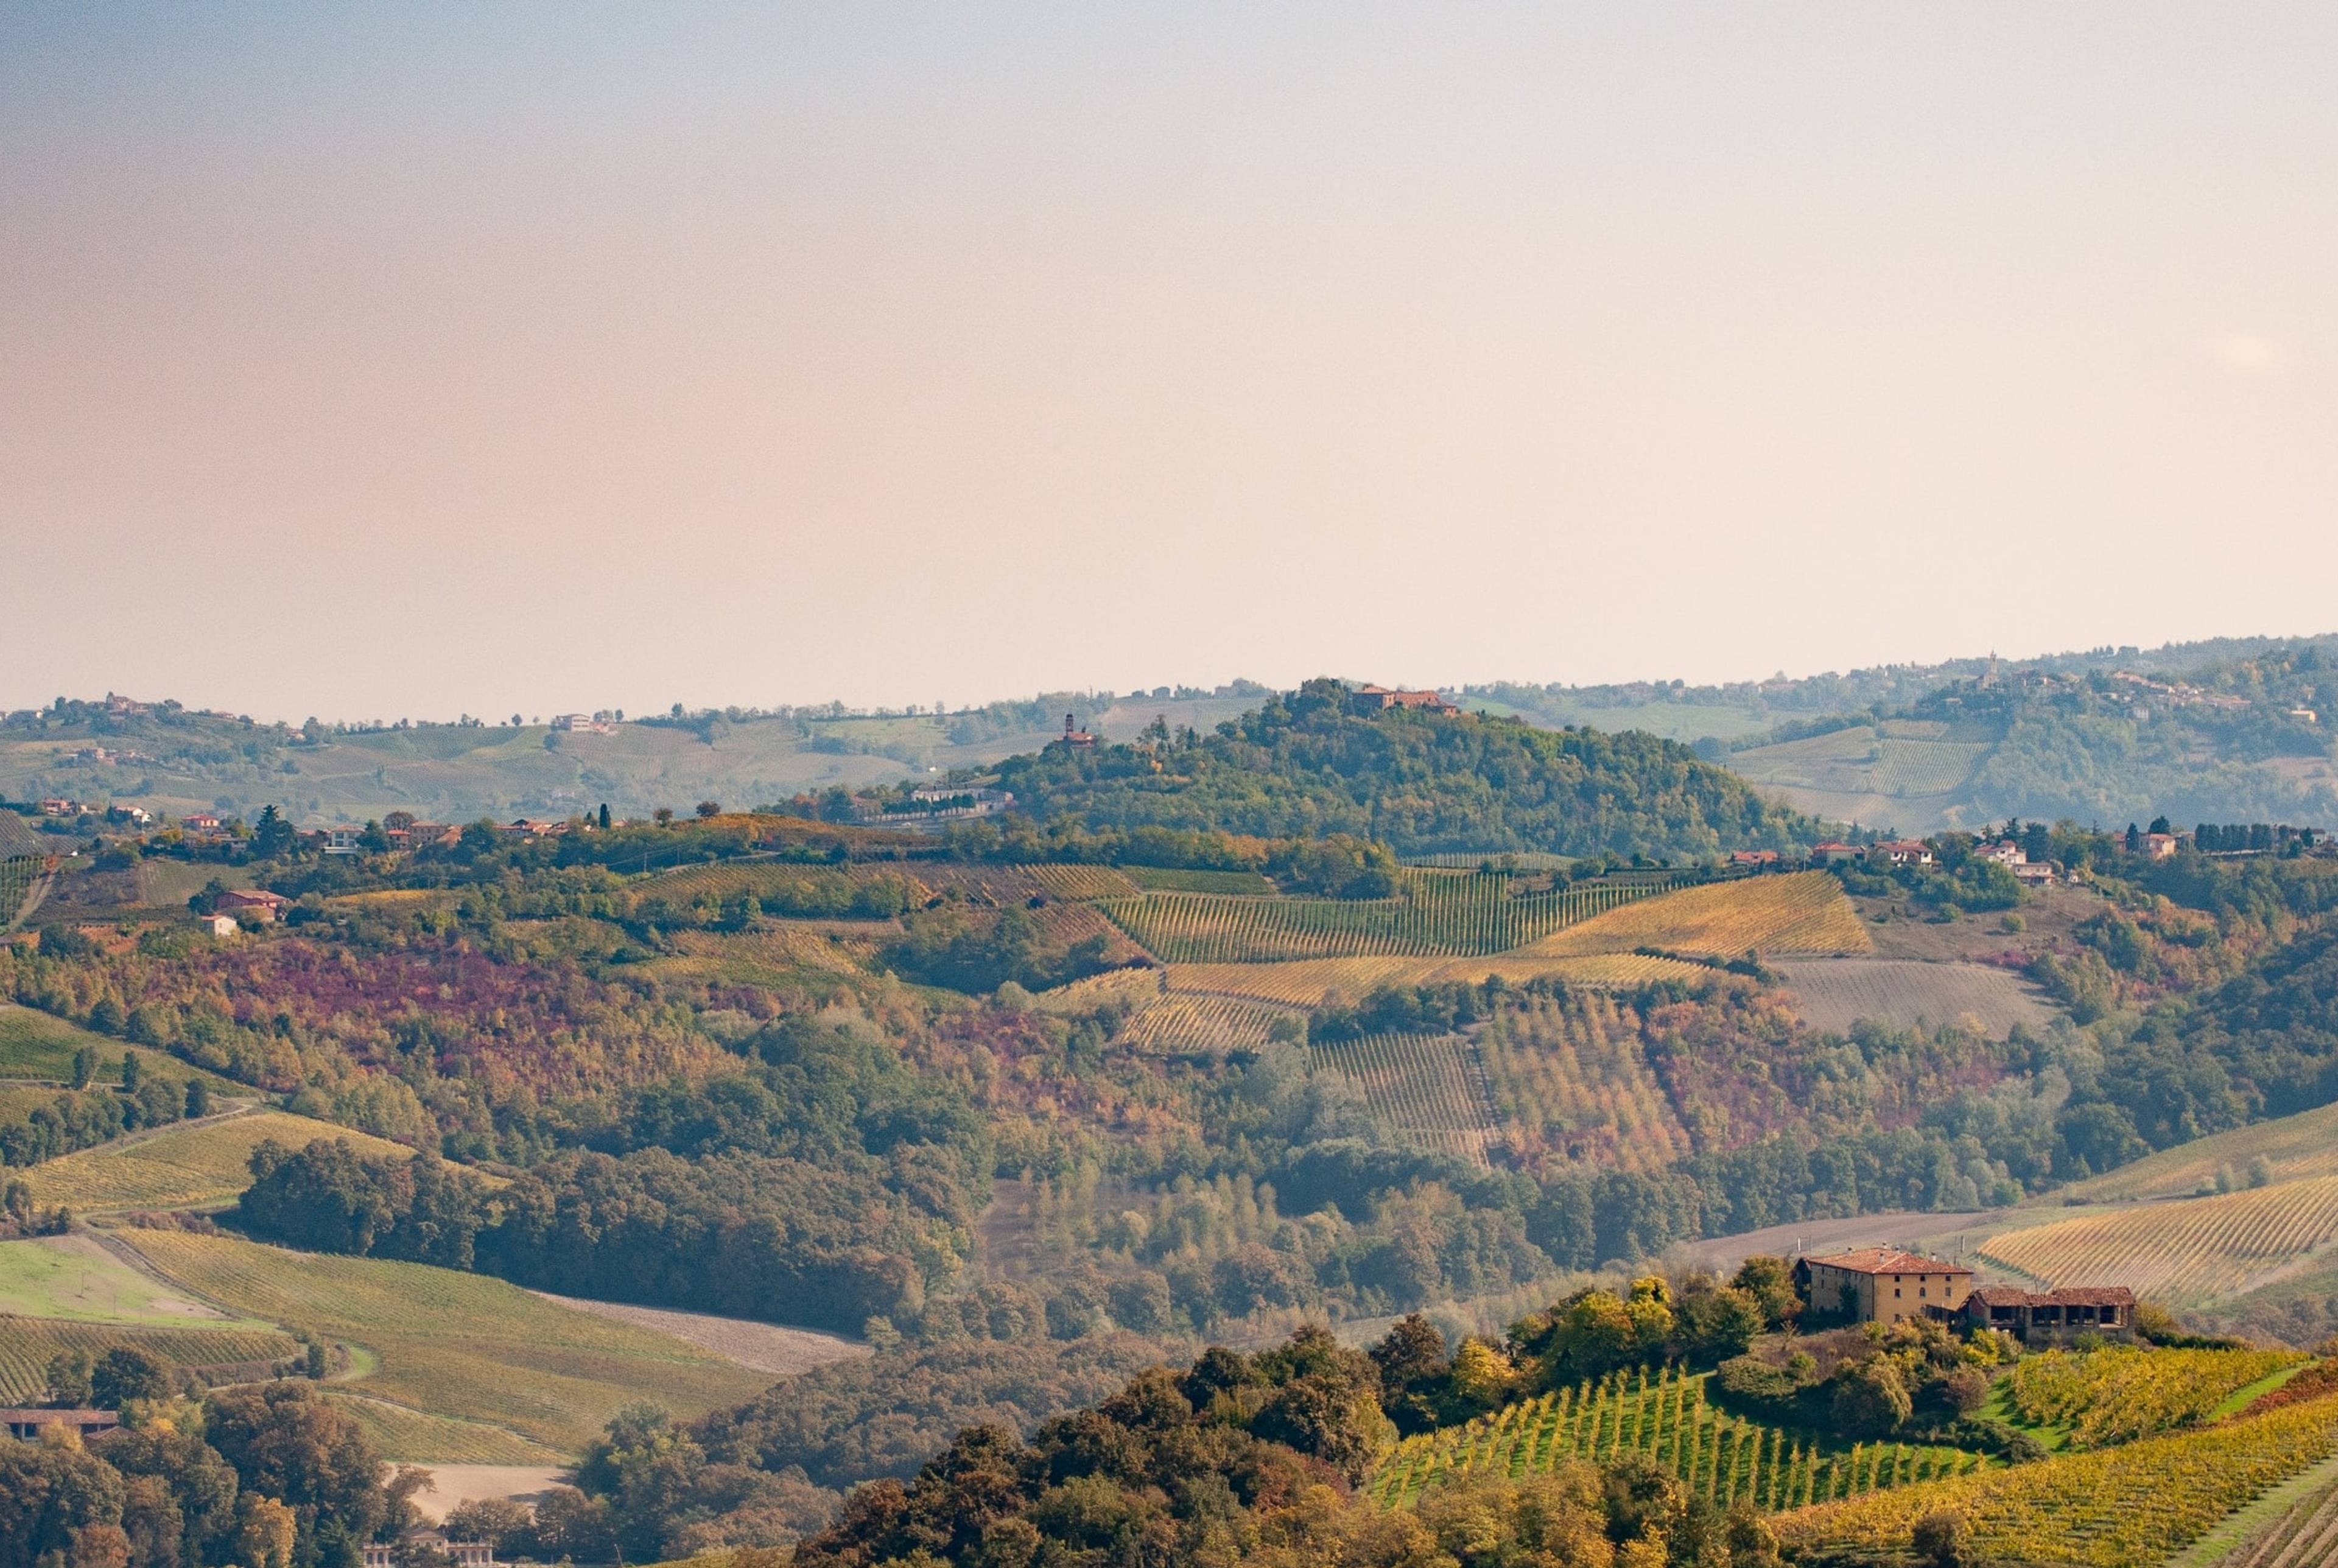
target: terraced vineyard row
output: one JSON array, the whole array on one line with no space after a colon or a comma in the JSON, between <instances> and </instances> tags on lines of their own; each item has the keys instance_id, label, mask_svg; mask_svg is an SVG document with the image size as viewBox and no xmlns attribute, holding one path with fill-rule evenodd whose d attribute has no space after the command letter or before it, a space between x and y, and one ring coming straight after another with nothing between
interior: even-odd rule
<instances>
[{"instance_id":1,"label":"terraced vineyard row","mask_svg":"<svg viewBox=\"0 0 2338 1568\"><path fill-rule=\"evenodd\" d=\"M1377 956L1481 956L1504 952L1665 888L1663 884L1594 883L1513 897L1508 877L1434 872L1407 874L1399 895L1383 900L1271 899L1195 893L1162 892L1107 902L1103 907L1132 937L1163 960L1174 963L1254 963L1308 958Z\"/></svg>"},{"instance_id":2,"label":"terraced vineyard row","mask_svg":"<svg viewBox=\"0 0 2338 1568\"><path fill-rule=\"evenodd\" d=\"M1637 1454L1674 1472L1695 1493L1725 1505L1743 1497L1765 1509L1783 1509L1970 1473L1985 1463L1978 1455L1954 1448L1884 1444L1827 1448L1812 1440L1728 1416L1704 1402L1705 1375L1683 1376L1669 1366L1653 1381L1644 1367L1511 1406L1462 1426L1420 1436L1400 1443L1368 1484L1370 1494L1386 1506L1409 1506L1437 1486L1479 1474L1518 1478L1547 1471L1571 1458L1604 1462Z\"/></svg>"},{"instance_id":3,"label":"terraced vineyard row","mask_svg":"<svg viewBox=\"0 0 2338 1568\"><path fill-rule=\"evenodd\" d=\"M295 1354L300 1348L288 1335L265 1329L137 1328L59 1319L0 1317L0 1405L22 1406L37 1402L45 1388L48 1365L59 1353L83 1350L94 1357L118 1346L142 1348L175 1366L214 1366L280 1360Z\"/></svg>"},{"instance_id":4,"label":"terraced vineyard row","mask_svg":"<svg viewBox=\"0 0 2338 1568\"><path fill-rule=\"evenodd\" d=\"M2306 1357L2288 1351L2110 1348L2083 1353L2053 1351L2023 1358L2007 1380L2012 1407L2031 1424L2069 1427L2074 1445L2089 1447L2128 1441L2178 1427L2205 1424L2227 1396Z\"/></svg>"},{"instance_id":5,"label":"terraced vineyard row","mask_svg":"<svg viewBox=\"0 0 2338 1568\"><path fill-rule=\"evenodd\" d=\"M1905 1547L1915 1522L1935 1509L1962 1514L1980 1552L1991 1560L2099 1568L2137 1568L2158 1563L2271 1487L2338 1451L2338 1396L2177 1435L2049 1459L1788 1514L1777 1521L1778 1533L1792 1549Z\"/></svg>"},{"instance_id":6,"label":"terraced vineyard row","mask_svg":"<svg viewBox=\"0 0 2338 1568\"><path fill-rule=\"evenodd\" d=\"M1407 1142L1487 1163L1484 1148L1496 1124L1482 1071L1469 1040L1461 1035L1380 1034L1312 1048L1318 1066L1335 1072L1362 1091L1368 1108L1390 1131Z\"/></svg>"},{"instance_id":7,"label":"terraced vineyard row","mask_svg":"<svg viewBox=\"0 0 2338 1568\"><path fill-rule=\"evenodd\" d=\"M2338 1175L2290 1181L2223 1195L2149 1205L2145 1208L2084 1216L1992 1237L1981 1249L1986 1256L2019 1271L2057 1283L2127 1286L2139 1294L2189 1300L2238 1291L2254 1279L2338 1239Z\"/></svg>"},{"instance_id":8,"label":"terraced vineyard row","mask_svg":"<svg viewBox=\"0 0 2338 1568\"><path fill-rule=\"evenodd\" d=\"M1119 1036L1120 1043L1135 1050L1150 1053L1222 1052L1257 1049L1267 1044L1277 1019L1299 1020L1292 1010L1240 999L1214 996L1163 995L1150 1002L1130 1018Z\"/></svg>"}]
</instances>

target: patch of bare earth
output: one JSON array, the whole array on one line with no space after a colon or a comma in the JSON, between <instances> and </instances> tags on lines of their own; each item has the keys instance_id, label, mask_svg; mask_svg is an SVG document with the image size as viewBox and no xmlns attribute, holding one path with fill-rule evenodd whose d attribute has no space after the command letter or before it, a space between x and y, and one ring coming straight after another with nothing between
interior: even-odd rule
<instances>
[{"instance_id":1,"label":"patch of bare earth","mask_svg":"<svg viewBox=\"0 0 2338 1568\"><path fill-rule=\"evenodd\" d=\"M872 1355L870 1346L830 1333L697 1313L569 1298L545 1292L532 1292L545 1298L584 1312L664 1333L718 1354L742 1366L777 1376L794 1376L825 1364Z\"/></svg>"},{"instance_id":2,"label":"patch of bare earth","mask_svg":"<svg viewBox=\"0 0 2338 1568\"><path fill-rule=\"evenodd\" d=\"M431 1485L414 1498L415 1511L432 1524L442 1523L448 1513L460 1504L493 1499L508 1499L528 1504L535 1504L552 1488L567 1484L569 1472L561 1467L465 1465L434 1465L424 1466L431 1472Z\"/></svg>"}]
</instances>

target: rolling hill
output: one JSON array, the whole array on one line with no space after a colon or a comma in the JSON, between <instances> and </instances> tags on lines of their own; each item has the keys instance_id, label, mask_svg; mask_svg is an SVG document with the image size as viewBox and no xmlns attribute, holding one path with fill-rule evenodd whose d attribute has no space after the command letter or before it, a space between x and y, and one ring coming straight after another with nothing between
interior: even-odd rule
<instances>
[{"instance_id":1,"label":"rolling hill","mask_svg":"<svg viewBox=\"0 0 2338 1568\"><path fill-rule=\"evenodd\" d=\"M1160 695L1060 692L948 714L855 714L837 705L768 711L735 710L632 718L602 730L563 731L545 722L280 724L189 709L176 702L68 701L0 717L0 799L33 800L50 796L142 807L167 819L206 809L255 818L262 806L276 802L295 820L364 821L401 808L432 821L565 816L607 802L621 816L714 799L739 806L784 800L801 793L890 784L949 769L986 765L1045 743L1072 710L1095 733L1126 739L1156 719L1208 728L1254 705L1265 689L1241 682L1217 691L1160 689Z\"/></svg>"}]
</instances>

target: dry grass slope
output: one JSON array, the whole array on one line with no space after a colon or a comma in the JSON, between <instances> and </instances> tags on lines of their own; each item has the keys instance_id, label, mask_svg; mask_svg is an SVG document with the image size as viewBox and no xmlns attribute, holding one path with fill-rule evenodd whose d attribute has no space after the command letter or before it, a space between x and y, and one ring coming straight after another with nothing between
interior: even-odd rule
<instances>
[{"instance_id":1,"label":"dry grass slope","mask_svg":"<svg viewBox=\"0 0 2338 1568\"><path fill-rule=\"evenodd\" d=\"M352 1389L434 1416L500 1426L564 1453L578 1451L627 1402L652 1398L685 1417L753 1396L771 1379L671 1336L565 1308L497 1279L406 1263L302 1254L230 1238L134 1230L124 1237L161 1272L187 1288L239 1310L371 1349L379 1365Z\"/></svg>"}]
</instances>

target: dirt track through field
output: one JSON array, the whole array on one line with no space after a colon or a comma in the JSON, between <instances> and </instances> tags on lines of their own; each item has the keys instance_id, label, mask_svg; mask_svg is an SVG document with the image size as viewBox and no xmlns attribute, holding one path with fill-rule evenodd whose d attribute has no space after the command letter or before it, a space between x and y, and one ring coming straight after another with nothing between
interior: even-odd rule
<instances>
[{"instance_id":1,"label":"dirt track through field","mask_svg":"<svg viewBox=\"0 0 2338 1568\"><path fill-rule=\"evenodd\" d=\"M758 1371L790 1377L834 1361L869 1357L872 1348L832 1334L771 1324L683 1311L571 1298L538 1291L530 1294L581 1311L668 1334Z\"/></svg>"}]
</instances>

